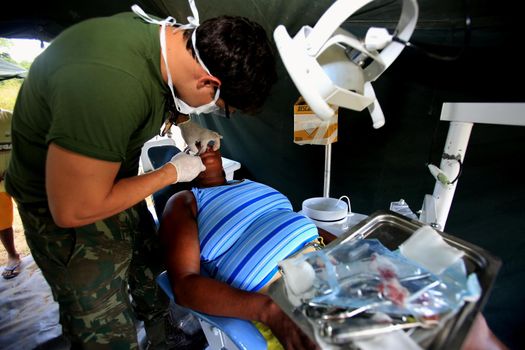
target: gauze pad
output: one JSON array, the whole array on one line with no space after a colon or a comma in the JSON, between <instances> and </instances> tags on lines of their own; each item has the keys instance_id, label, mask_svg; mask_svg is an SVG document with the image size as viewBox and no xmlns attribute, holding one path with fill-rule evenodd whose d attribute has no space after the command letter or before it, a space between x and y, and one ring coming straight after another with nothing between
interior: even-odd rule
<instances>
[{"instance_id":1,"label":"gauze pad","mask_svg":"<svg viewBox=\"0 0 525 350\"><path fill-rule=\"evenodd\" d=\"M451 246L445 242L442 236L428 225L422 227L413 233L410 238L400 245L399 249L402 255L411 260L419 264L436 275L440 275L444 270L459 260L464 254L464 252Z\"/></svg>"}]
</instances>

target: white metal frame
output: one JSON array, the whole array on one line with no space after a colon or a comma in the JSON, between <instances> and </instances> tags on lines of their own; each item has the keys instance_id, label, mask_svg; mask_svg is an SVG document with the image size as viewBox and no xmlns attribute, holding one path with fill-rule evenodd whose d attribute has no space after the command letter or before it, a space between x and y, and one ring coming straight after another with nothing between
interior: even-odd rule
<instances>
[{"instance_id":1,"label":"white metal frame","mask_svg":"<svg viewBox=\"0 0 525 350\"><path fill-rule=\"evenodd\" d=\"M525 126L525 103L444 103L441 114L440 120L450 122L448 133L444 148L444 153L455 156L463 163L472 128L474 123L520 126ZM451 184L444 184L437 180L432 195L425 195L420 221L427 223L440 230L444 230L458 181ZM439 169L450 179L454 179L460 170L458 161L442 158Z\"/></svg>"}]
</instances>

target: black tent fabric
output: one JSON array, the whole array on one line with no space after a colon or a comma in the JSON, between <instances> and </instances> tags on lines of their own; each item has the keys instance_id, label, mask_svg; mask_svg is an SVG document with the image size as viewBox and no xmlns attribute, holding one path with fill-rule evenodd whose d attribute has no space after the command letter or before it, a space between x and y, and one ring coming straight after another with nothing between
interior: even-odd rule
<instances>
[{"instance_id":1,"label":"black tent fabric","mask_svg":"<svg viewBox=\"0 0 525 350\"><path fill-rule=\"evenodd\" d=\"M27 74L27 70L26 69L15 64L9 62L0 58L0 81L3 80L14 78L25 78Z\"/></svg>"},{"instance_id":2,"label":"black tent fabric","mask_svg":"<svg viewBox=\"0 0 525 350\"><path fill-rule=\"evenodd\" d=\"M49 41L64 29L75 23L89 18L108 15L130 10L131 5L138 4L147 12L162 17L170 15L181 21L191 14L187 0L117 0L113 1L97 0L59 1L54 0L28 3L23 1L10 3L9 10L0 12L0 37L27 38ZM440 1L430 0L418 0L420 13L415 35L423 35L426 40L435 43L448 44L462 40L461 36L467 17L475 34L482 34L482 36L473 35L473 41L479 40L479 45L483 45L488 41L496 41L505 38L509 32L520 31L520 15L523 11L520 1L506 0L498 1L497 5L491 0L444 0ZM201 20L221 14L241 15L254 19L271 32L278 24L285 24L293 34L304 24L313 25L324 12L335 0L318 0L314 1L300 0L230 0L218 1L196 0L199 9ZM397 22L401 0L376 0L358 12L347 25L367 27L372 23L393 27Z\"/></svg>"}]
</instances>

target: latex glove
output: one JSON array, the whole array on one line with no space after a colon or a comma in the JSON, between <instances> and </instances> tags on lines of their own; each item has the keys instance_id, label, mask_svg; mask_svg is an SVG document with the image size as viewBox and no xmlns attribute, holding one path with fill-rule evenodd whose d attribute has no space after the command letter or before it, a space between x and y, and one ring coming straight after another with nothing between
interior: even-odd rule
<instances>
[{"instance_id":1,"label":"latex glove","mask_svg":"<svg viewBox=\"0 0 525 350\"><path fill-rule=\"evenodd\" d=\"M192 154L201 154L205 152L208 146L208 145L212 146L214 152L220 148L220 140L222 136L216 132L202 127L195 123L189 121L178 125L181 131L181 134L184 140L187 144L189 149Z\"/></svg>"},{"instance_id":2,"label":"latex glove","mask_svg":"<svg viewBox=\"0 0 525 350\"><path fill-rule=\"evenodd\" d=\"M169 163L175 167L177 171L177 182L187 182L191 181L198 176L200 172L201 172L207 169L202 162L201 157L192 155L182 152L180 152L173 156Z\"/></svg>"}]
</instances>

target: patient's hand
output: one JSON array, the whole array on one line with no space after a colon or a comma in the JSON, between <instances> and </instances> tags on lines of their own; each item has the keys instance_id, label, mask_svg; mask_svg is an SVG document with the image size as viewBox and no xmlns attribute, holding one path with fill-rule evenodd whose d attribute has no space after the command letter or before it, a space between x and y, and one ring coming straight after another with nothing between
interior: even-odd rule
<instances>
[{"instance_id":1,"label":"patient's hand","mask_svg":"<svg viewBox=\"0 0 525 350\"><path fill-rule=\"evenodd\" d=\"M284 348L288 350L293 349L319 349L319 347L306 335L300 329L288 316L285 312L280 309L278 305L273 302L270 305L266 310L265 318L263 321L272 331L275 336L279 339Z\"/></svg>"},{"instance_id":2,"label":"patient's hand","mask_svg":"<svg viewBox=\"0 0 525 350\"><path fill-rule=\"evenodd\" d=\"M489 328L483 315L480 312L476 317L476 318L462 347L462 350L508 350L507 346L501 342Z\"/></svg>"}]
</instances>

